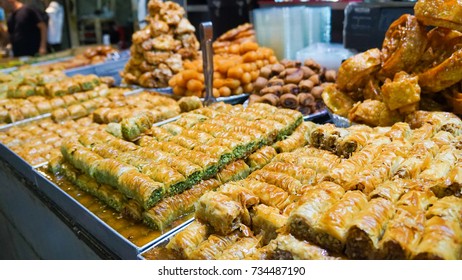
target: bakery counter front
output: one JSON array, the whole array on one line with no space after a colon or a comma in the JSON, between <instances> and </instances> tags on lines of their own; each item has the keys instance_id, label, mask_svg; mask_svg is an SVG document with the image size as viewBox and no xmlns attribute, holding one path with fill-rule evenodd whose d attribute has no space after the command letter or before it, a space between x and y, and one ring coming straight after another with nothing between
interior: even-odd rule
<instances>
[{"instance_id":1,"label":"bakery counter front","mask_svg":"<svg viewBox=\"0 0 462 280\"><path fill-rule=\"evenodd\" d=\"M40 190L31 178L27 178L14 167L13 162L9 162L6 148L2 145L0 165L0 180L2 184L0 191L0 218L2 225L0 229L1 244L0 259L98 259L102 257L115 257L110 253L91 239L73 219L66 214Z\"/></svg>"}]
</instances>

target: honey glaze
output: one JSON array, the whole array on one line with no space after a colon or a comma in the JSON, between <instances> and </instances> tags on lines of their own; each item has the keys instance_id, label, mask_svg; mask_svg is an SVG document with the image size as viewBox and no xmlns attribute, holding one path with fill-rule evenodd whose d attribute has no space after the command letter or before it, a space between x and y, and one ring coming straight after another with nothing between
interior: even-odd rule
<instances>
[{"instance_id":1,"label":"honey glaze","mask_svg":"<svg viewBox=\"0 0 462 280\"><path fill-rule=\"evenodd\" d=\"M62 176L55 176L48 171L46 167L43 167L37 170L45 177L55 184L84 207L94 214L105 223L135 245L141 247L149 243L159 237L164 233L180 225L192 217L192 214L187 215L176 221L168 228L163 231L153 230L140 221L136 221L122 215L92 195L87 193L68 181Z\"/></svg>"}]
</instances>

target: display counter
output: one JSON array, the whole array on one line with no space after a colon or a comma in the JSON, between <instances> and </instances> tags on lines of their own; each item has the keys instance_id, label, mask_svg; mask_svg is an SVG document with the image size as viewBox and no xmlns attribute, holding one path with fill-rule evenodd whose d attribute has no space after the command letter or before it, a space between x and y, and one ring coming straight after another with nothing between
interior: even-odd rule
<instances>
[{"instance_id":1,"label":"display counter","mask_svg":"<svg viewBox=\"0 0 462 280\"><path fill-rule=\"evenodd\" d=\"M0 165L0 176L2 183L0 190L0 218L2 225L0 232L1 241L0 259L90 259L113 258L117 257L99 244L89 235L71 218L66 214L39 189L32 178L26 178L23 172L19 172L13 165L15 165L14 159L10 162L12 155L2 146ZM33 170L28 168L23 170L32 174Z\"/></svg>"}]
</instances>

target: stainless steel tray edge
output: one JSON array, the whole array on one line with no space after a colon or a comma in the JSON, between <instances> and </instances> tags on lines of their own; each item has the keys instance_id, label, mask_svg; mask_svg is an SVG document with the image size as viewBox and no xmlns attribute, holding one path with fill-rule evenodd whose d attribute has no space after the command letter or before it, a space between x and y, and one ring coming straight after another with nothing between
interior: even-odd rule
<instances>
[{"instance_id":1,"label":"stainless steel tray edge","mask_svg":"<svg viewBox=\"0 0 462 280\"><path fill-rule=\"evenodd\" d=\"M217 103L218 102L222 102L233 105L243 103L248 99L249 95L250 94L244 93L242 94L236 95L232 95L228 97L220 97L216 98ZM172 98L178 100L182 98L183 96L174 95L172 91L172 88L168 87L166 88L144 88L144 90L149 91L157 92L161 94ZM200 99L203 103L204 99L205 98L201 98Z\"/></svg>"},{"instance_id":2,"label":"stainless steel tray edge","mask_svg":"<svg viewBox=\"0 0 462 280\"><path fill-rule=\"evenodd\" d=\"M143 247L139 254L138 253L137 259L142 260L146 260L143 256L143 254L152 249L161 245L166 245L167 242L171 240L174 236L183 230L192 223L195 219L196 218L191 218L185 222L169 231L164 234L148 244L144 246Z\"/></svg>"},{"instance_id":3,"label":"stainless steel tray edge","mask_svg":"<svg viewBox=\"0 0 462 280\"><path fill-rule=\"evenodd\" d=\"M330 109L327 109L327 112L329 115L333 124L338 127L346 128L349 127L355 123L350 122L350 120L346 118L333 113Z\"/></svg>"},{"instance_id":4,"label":"stainless steel tray edge","mask_svg":"<svg viewBox=\"0 0 462 280\"><path fill-rule=\"evenodd\" d=\"M326 109L323 110L319 112L308 115L307 115L303 117L304 121L311 121L315 122L319 119L328 117L328 113Z\"/></svg>"},{"instance_id":5,"label":"stainless steel tray edge","mask_svg":"<svg viewBox=\"0 0 462 280\"><path fill-rule=\"evenodd\" d=\"M131 90L129 91L124 93L124 97L125 95L126 97L139 94L143 92L143 89L129 88L126 88ZM125 87L120 87L123 88Z\"/></svg>"},{"instance_id":6,"label":"stainless steel tray edge","mask_svg":"<svg viewBox=\"0 0 462 280\"><path fill-rule=\"evenodd\" d=\"M0 159L6 162L7 162L23 176L29 180L34 181L36 174L36 173L32 166L27 162L2 143L0 143Z\"/></svg>"},{"instance_id":7,"label":"stainless steel tray edge","mask_svg":"<svg viewBox=\"0 0 462 280\"><path fill-rule=\"evenodd\" d=\"M171 240L169 239L174 236L185 228L191 223L195 220L195 218L191 218L179 225L166 232L154 240L143 246L140 251L140 255L149 250L157 246L167 240Z\"/></svg>"},{"instance_id":8,"label":"stainless steel tray edge","mask_svg":"<svg viewBox=\"0 0 462 280\"><path fill-rule=\"evenodd\" d=\"M103 221L68 194L47 178L40 172L35 170L34 170L35 176L36 174L34 181L37 187L63 210L76 224L87 231L94 237L96 241L100 242L116 255L123 259L135 259L139 253L141 248L135 245L109 226Z\"/></svg>"},{"instance_id":9,"label":"stainless steel tray edge","mask_svg":"<svg viewBox=\"0 0 462 280\"><path fill-rule=\"evenodd\" d=\"M21 125L28 124L32 122L45 119L51 117L51 113L45 113L47 114L39 115L37 116L12 123L1 126L0 127L0 131L5 131L13 127Z\"/></svg>"}]
</instances>

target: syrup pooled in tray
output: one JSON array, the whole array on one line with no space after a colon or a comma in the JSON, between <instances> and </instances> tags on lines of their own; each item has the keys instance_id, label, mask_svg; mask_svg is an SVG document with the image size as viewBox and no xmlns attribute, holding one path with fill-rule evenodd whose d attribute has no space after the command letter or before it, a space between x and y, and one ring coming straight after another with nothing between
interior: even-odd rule
<instances>
[{"instance_id":1,"label":"syrup pooled in tray","mask_svg":"<svg viewBox=\"0 0 462 280\"><path fill-rule=\"evenodd\" d=\"M50 174L44 166L39 171L47 178L89 210L109 226L126 238L136 246L141 247L156 239L164 233L186 221L193 216L192 214L184 217L173 223L171 228L167 228L164 232L153 230L141 222L138 222L125 217L105 204L100 201L95 197L81 190L76 186L72 184L62 177L58 177Z\"/></svg>"}]
</instances>

